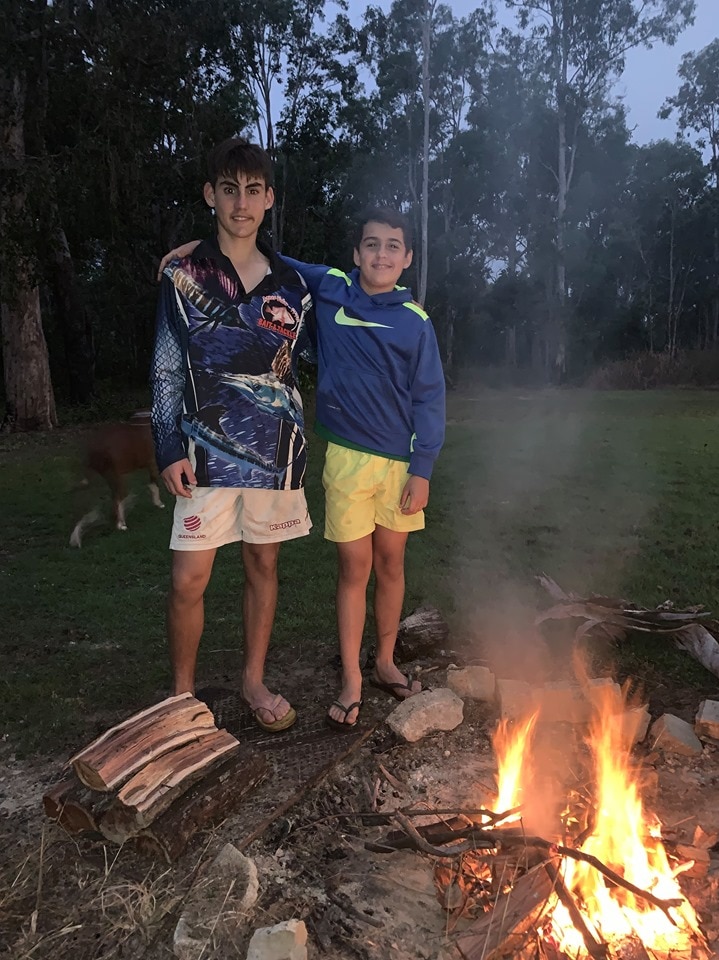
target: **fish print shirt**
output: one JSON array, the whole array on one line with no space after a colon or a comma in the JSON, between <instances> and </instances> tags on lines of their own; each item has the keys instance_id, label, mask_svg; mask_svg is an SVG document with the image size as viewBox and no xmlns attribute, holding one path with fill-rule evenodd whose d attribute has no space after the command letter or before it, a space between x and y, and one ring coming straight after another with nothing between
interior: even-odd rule
<instances>
[{"instance_id":1,"label":"fish print shirt","mask_svg":"<svg viewBox=\"0 0 719 960\"><path fill-rule=\"evenodd\" d=\"M269 261L268 274L253 291L246 292L237 273L215 238L200 243L189 257L170 262L164 271L158 307L154 353L151 370L153 432L159 471L188 456L200 486L240 487L270 489L297 489L303 486L306 467L306 446L302 403L297 381L297 357L307 346L306 320L312 317L312 302L303 279L270 250L259 246Z\"/></svg>"}]
</instances>

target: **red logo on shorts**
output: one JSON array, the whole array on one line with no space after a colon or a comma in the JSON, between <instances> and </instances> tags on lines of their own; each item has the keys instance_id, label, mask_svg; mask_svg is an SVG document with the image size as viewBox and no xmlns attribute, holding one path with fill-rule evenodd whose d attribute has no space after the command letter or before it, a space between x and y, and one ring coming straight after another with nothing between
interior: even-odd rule
<instances>
[{"instance_id":1,"label":"red logo on shorts","mask_svg":"<svg viewBox=\"0 0 719 960\"><path fill-rule=\"evenodd\" d=\"M201 525L201 520L198 516L195 515L188 517L183 520L183 526L189 531L193 532L199 529Z\"/></svg>"}]
</instances>

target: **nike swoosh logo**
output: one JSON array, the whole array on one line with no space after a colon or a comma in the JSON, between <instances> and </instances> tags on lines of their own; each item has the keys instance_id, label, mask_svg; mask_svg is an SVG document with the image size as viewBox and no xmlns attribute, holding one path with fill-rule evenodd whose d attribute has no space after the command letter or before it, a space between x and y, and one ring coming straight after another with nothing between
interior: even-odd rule
<instances>
[{"instance_id":1,"label":"nike swoosh logo","mask_svg":"<svg viewBox=\"0 0 719 960\"><path fill-rule=\"evenodd\" d=\"M390 329L390 325L387 325L375 322L361 320L361 319L349 316L346 314L342 306L335 314L335 321L338 325L342 325L360 327L378 327Z\"/></svg>"}]
</instances>

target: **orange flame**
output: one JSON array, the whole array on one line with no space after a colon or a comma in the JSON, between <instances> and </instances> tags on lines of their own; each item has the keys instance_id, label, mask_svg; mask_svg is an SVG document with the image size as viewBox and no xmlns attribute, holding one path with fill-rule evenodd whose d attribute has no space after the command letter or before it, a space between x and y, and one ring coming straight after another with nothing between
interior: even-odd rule
<instances>
[{"instance_id":1,"label":"orange flame","mask_svg":"<svg viewBox=\"0 0 719 960\"><path fill-rule=\"evenodd\" d=\"M592 832L581 848L584 852L592 855L632 884L664 900L679 899L681 906L669 909L672 919L661 909L619 886L608 886L602 874L588 863L564 860L563 879L575 898L590 931L607 943L614 944L636 937L658 957L666 957L690 943L693 935L703 940L694 910L684 898L661 842L661 824L655 816L645 811L635 773L630 766L625 697L608 684L597 697L596 689L592 697L594 712L587 739L594 767L596 817ZM521 803L536 714L511 730L501 722L493 739L498 766L498 810L504 810ZM583 941L564 906L560 902L553 910L551 922L552 938L560 950L572 956L586 956Z\"/></svg>"},{"instance_id":2,"label":"orange flame","mask_svg":"<svg viewBox=\"0 0 719 960\"><path fill-rule=\"evenodd\" d=\"M535 713L512 727L505 718L500 720L494 733L492 739L498 766L497 784L498 788L498 797L495 807L496 811L506 811L521 805L524 785L529 781L529 761L532 738L538 714ZM509 822L520 819L519 813L502 822Z\"/></svg>"}]
</instances>

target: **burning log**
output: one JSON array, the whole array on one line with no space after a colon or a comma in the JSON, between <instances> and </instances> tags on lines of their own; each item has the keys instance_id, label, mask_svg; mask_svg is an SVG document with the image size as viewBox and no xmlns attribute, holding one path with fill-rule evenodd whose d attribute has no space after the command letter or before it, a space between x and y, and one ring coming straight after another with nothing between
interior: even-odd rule
<instances>
[{"instance_id":1,"label":"burning log","mask_svg":"<svg viewBox=\"0 0 719 960\"><path fill-rule=\"evenodd\" d=\"M553 892L551 879L543 867L538 866L521 876L508 892L497 897L493 910L473 923L466 932L458 936L455 942L456 955L464 960L498 960L503 957L513 957L519 955L531 932L537 925Z\"/></svg>"},{"instance_id":2,"label":"burning log","mask_svg":"<svg viewBox=\"0 0 719 960\"><path fill-rule=\"evenodd\" d=\"M97 791L109 791L128 779L156 758L180 746L200 739L217 731L212 713L205 705L187 693L165 700L130 718L106 732L72 758L70 762L79 779L87 786Z\"/></svg>"},{"instance_id":3,"label":"burning log","mask_svg":"<svg viewBox=\"0 0 719 960\"><path fill-rule=\"evenodd\" d=\"M608 953L607 945L595 939L588 927L572 895L566 886L556 866L550 862L546 862L544 867L552 881L559 899L567 909L573 924L580 933L588 954L594 960L606 960Z\"/></svg>"}]
</instances>

